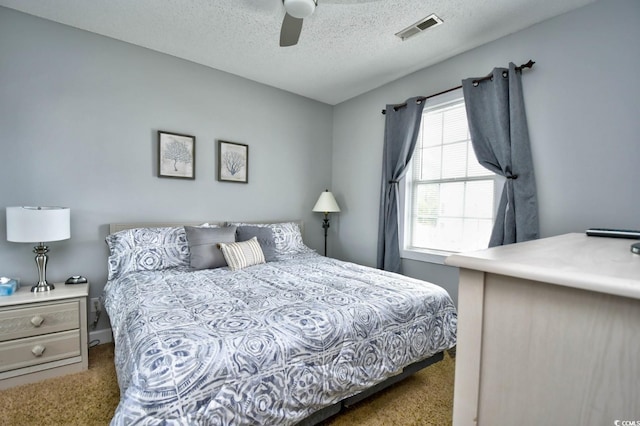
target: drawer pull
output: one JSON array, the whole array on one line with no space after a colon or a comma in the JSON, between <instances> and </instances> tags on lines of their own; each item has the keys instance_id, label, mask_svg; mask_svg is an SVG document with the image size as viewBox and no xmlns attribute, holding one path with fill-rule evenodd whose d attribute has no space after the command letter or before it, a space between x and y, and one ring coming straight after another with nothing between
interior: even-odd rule
<instances>
[{"instance_id":1,"label":"drawer pull","mask_svg":"<svg viewBox=\"0 0 640 426\"><path fill-rule=\"evenodd\" d=\"M44 322L44 318L42 316L38 315L37 315L33 317L30 322L31 322L33 326L38 327Z\"/></svg>"},{"instance_id":2,"label":"drawer pull","mask_svg":"<svg viewBox=\"0 0 640 426\"><path fill-rule=\"evenodd\" d=\"M45 346L41 345L37 345L33 347L31 351L32 352L34 356L39 357L45 352Z\"/></svg>"}]
</instances>

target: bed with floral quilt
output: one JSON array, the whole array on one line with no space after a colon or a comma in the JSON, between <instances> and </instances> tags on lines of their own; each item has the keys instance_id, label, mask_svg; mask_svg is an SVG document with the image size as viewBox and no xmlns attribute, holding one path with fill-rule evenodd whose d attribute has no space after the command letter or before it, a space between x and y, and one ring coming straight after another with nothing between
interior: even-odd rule
<instances>
[{"instance_id":1,"label":"bed with floral quilt","mask_svg":"<svg viewBox=\"0 0 640 426\"><path fill-rule=\"evenodd\" d=\"M338 411L344 402L393 379L417 363L434 358L456 344L456 308L445 290L434 284L319 255L303 244L298 222L265 224L232 223L227 226L172 226L124 229L106 236L109 249L109 278L102 298L111 322L115 344L115 363L121 397L111 425L289 425L313 423Z\"/></svg>"}]
</instances>

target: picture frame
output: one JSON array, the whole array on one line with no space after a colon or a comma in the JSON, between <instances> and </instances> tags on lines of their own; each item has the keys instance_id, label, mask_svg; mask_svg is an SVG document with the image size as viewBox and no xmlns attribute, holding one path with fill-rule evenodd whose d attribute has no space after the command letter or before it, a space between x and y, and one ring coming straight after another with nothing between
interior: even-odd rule
<instances>
[{"instance_id":1,"label":"picture frame","mask_svg":"<svg viewBox=\"0 0 640 426\"><path fill-rule=\"evenodd\" d=\"M247 144L218 140L218 181L224 182L243 183L248 183L249 151L249 147Z\"/></svg>"},{"instance_id":2,"label":"picture frame","mask_svg":"<svg viewBox=\"0 0 640 426\"><path fill-rule=\"evenodd\" d=\"M158 177L186 179L195 180L195 143L196 139L195 136L163 131L158 131Z\"/></svg>"}]
</instances>

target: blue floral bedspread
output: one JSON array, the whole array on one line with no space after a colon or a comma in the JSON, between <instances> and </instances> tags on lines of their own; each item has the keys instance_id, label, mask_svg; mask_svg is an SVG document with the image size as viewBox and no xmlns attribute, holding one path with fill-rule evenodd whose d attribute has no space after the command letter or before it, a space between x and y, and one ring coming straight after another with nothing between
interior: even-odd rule
<instances>
[{"instance_id":1,"label":"blue floral bedspread","mask_svg":"<svg viewBox=\"0 0 640 426\"><path fill-rule=\"evenodd\" d=\"M359 392L401 372L404 366L455 346L457 317L455 306L445 290L433 284L363 266L327 258L313 254L290 260L267 263L232 272L226 268L196 271L183 268L154 271L131 272L108 282L105 288L105 305L111 321L116 346L115 361L121 398L111 425L287 425L296 423L318 410Z\"/></svg>"}]
</instances>

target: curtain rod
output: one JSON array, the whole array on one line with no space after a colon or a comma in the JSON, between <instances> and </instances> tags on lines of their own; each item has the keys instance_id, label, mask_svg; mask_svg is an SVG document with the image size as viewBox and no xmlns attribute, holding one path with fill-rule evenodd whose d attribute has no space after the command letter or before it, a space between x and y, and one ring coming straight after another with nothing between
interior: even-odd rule
<instances>
[{"instance_id":1,"label":"curtain rod","mask_svg":"<svg viewBox=\"0 0 640 426\"><path fill-rule=\"evenodd\" d=\"M417 98L416 101L418 103L422 102L427 99L431 98L462 88L462 85L461 85L427 96L422 96ZM532 68L535 63L533 60L529 60L528 62L519 66L515 68L518 72L525 68ZM492 72L486 76L479 78L473 81L473 84L476 85L480 82L490 80L493 76ZM393 105L394 110L396 111L407 106L406 101L405 103ZM386 114L386 109L384 109L381 111L383 115Z\"/></svg>"}]
</instances>

